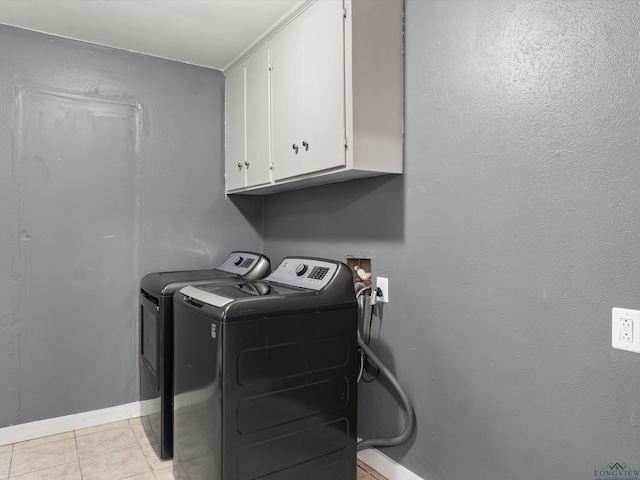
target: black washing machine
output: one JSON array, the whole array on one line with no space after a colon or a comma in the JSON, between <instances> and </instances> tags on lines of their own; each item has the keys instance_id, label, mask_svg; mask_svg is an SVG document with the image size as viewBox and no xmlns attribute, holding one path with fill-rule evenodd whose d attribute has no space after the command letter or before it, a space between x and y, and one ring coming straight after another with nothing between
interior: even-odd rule
<instances>
[{"instance_id":1,"label":"black washing machine","mask_svg":"<svg viewBox=\"0 0 640 480\"><path fill-rule=\"evenodd\" d=\"M190 271L161 272L148 274L141 281L141 302L140 367L141 417L146 433L158 456L163 459L172 458L173 437L173 294L186 285L238 282L243 279L250 280L262 278L271 272L269 258L259 254L248 252L232 252L224 262L215 269Z\"/></svg>"},{"instance_id":2,"label":"black washing machine","mask_svg":"<svg viewBox=\"0 0 640 480\"><path fill-rule=\"evenodd\" d=\"M304 257L287 257L265 280L214 286L187 286L174 294L175 329L174 382L174 477L179 480L301 480L355 480L357 472L356 455L357 369L357 308L351 271L341 262Z\"/></svg>"}]
</instances>

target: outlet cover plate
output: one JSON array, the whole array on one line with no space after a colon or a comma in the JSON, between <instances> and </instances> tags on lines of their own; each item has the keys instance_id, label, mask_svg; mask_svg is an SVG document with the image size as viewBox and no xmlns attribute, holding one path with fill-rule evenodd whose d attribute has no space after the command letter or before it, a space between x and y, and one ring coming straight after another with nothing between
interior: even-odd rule
<instances>
[{"instance_id":1,"label":"outlet cover plate","mask_svg":"<svg viewBox=\"0 0 640 480\"><path fill-rule=\"evenodd\" d=\"M376 282L376 287L380 289L382 294L377 300L377 302L384 303L389 303L389 285L388 278L384 277L377 277Z\"/></svg>"},{"instance_id":2,"label":"outlet cover plate","mask_svg":"<svg viewBox=\"0 0 640 480\"><path fill-rule=\"evenodd\" d=\"M612 347L618 349L631 352L640 353L640 311L621 308L612 308Z\"/></svg>"}]
</instances>

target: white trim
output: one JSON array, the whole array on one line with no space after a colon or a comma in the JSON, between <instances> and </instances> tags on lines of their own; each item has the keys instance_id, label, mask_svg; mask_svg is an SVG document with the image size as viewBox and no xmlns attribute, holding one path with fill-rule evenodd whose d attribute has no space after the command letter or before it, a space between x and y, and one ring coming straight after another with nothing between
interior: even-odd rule
<instances>
[{"instance_id":1,"label":"white trim","mask_svg":"<svg viewBox=\"0 0 640 480\"><path fill-rule=\"evenodd\" d=\"M141 415L141 405L139 401L131 403L103 409L86 412L6 427L0 429L0 446L71 431L142 416Z\"/></svg>"},{"instance_id":2,"label":"white trim","mask_svg":"<svg viewBox=\"0 0 640 480\"><path fill-rule=\"evenodd\" d=\"M282 29L283 29L297 17L299 16L314 3L318 0L302 0L296 4L280 19L276 22L264 33L222 69L223 74L226 76L237 67L243 61L265 44Z\"/></svg>"},{"instance_id":3,"label":"white trim","mask_svg":"<svg viewBox=\"0 0 640 480\"><path fill-rule=\"evenodd\" d=\"M358 452L358 458L384 476L389 480L427 480L423 479L382 453L378 450L374 448L369 448Z\"/></svg>"}]
</instances>

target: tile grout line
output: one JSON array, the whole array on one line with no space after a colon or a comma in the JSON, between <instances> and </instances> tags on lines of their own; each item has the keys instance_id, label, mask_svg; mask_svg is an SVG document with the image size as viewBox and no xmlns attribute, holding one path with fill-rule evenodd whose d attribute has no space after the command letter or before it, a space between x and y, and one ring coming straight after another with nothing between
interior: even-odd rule
<instances>
[{"instance_id":1,"label":"tile grout line","mask_svg":"<svg viewBox=\"0 0 640 480\"><path fill-rule=\"evenodd\" d=\"M133 428L132 424L131 423L131 419L128 419L127 422L129 426L129 427L133 433L135 438L148 466L152 476L155 480L157 480L156 473L155 475L155 470L149 461L149 459L136 432Z\"/></svg>"},{"instance_id":2,"label":"tile grout line","mask_svg":"<svg viewBox=\"0 0 640 480\"><path fill-rule=\"evenodd\" d=\"M10 480L11 476L11 471L13 459L13 456L15 444L14 442L12 445L11 443L11 449L9 463L9 469L7 473L7 480Z\"/></svg>"},{"instance_id":3,"label":"tile grout line","mask_svg":"<svg viewBox=\"0 0 640 480\"><path fill-rule=\"evenodd\" d=\"M80 461L78 443L77 437L76 430L73 431L75 447L77 462L78 460L78 464L80 475L80 480L83 480L84 478L82 469L82 465Z\"/></svg>"}]
</instances>

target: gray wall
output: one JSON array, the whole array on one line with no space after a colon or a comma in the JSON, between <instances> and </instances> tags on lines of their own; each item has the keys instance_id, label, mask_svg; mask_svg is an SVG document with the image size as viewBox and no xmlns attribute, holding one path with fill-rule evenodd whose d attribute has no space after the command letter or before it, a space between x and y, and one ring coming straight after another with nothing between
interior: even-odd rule
<instances>
[{"instance_id":1,"label":"gray wall","mask_svg":"<svg viewBox=\"0 0 640 480\"><path fill-rule=\"evenodd\" d=\"M384 451L427 480L458 478L488 479L587 478L613 460L640 467L637 440L640 357L610 348L610 309L614 306L640 308L637 286L640 282L638 194L640 131L637 101L640 96L639 48L640 10L635 1L580 1L406 0L406 74L405 175L366 180L273 195L264 198L264 251L275 262L292 253L341 258L346 254L372 255L376 274L390 277L390 300L375 321L373 346L407 389L417 412L418 429L409 444ZM213 266L233 247L261 249L260 199L240 198L228 202L222 195L222 76L217 72L40 35L0 26L0 383L0 426L136 401L137 385L136 283L146 271ZM64 301L52 305L30 293L30 268L56 282L56 273L27 255L35 233L19 229L33 218L48 228L58 223L36 207L45 204L37 160L53 166L53 145L72 157L78 169L85 158L59 139L74 139L72 124L54 125L58 109L90 128L94 152L108 151L110 134L127 145L121 153L128 160L109 170L106 156L96 155L106 172L125 174L134 162L134 178L113 184L113 198L135 203L131 210L117 204L106 209L120 220L118 234L133 244L115 248L116 259L133 262L134 276L82 280L91 270L75 269L60 277L70 288L55 287L59 293L81 291L92 299L124 281L126 292L101 314L86 319L70 318ZM360 433L366 437L396 433L402 418L383 381L360 387ZM87 212L79 218L94 240L109 236ZM45 244L45 252L64 251L68 242L57 237ZM108 271L114 258L101 252L96 266ZM73 169L57 187L79 187ZM47 312L46 318L24 316L29 311ZM68 362L69 355L82 361L82 370ZM116 110L112 118L98 113L111 106ZM60 385L51 399L50 377ZM88 286L89 280L107 285L100 289ZM22 126L37 125L35 137ZM41 384L43 372L53 374Z\"/></svg>"},{"instance_id":2,"label":"gray wall","mask_svg":"<svg viewBox=\"0 0 640 480\"><path fill-rule=\"evenodd\" d=\"M374 324L373 346L407 389L419 420L416 434L409 444L384 451L424 479L518 480L547 478L584 480L615 460L640 468L638 448L640 356L611 349L611 307L640 308L640 177L639 56L640 6L636 1L584 1L406 0L405 175L321 187L265 197L265 252L275 262L287 254L308 254L343 259L346 254L372 254L375 274L390 278L390 300ZM360 387L360 433L366 437L397 433L401 418L394 399L381 382Z\"/></svg>"},{"instance_id":3,"label":"gray wall","mask_svg":"<svg viewBox=\"0 0 640 480\"><path fill-rule=\"evenodd\" d=\"M223 165L223 76L220 72L52 37L0 25L0 300L0 427L138 401L138 284L144 273L163 270L213 268L235 247L261 251L261 200L248 198L231 201L224 198Z\"/></svg>"}]
</instances>

